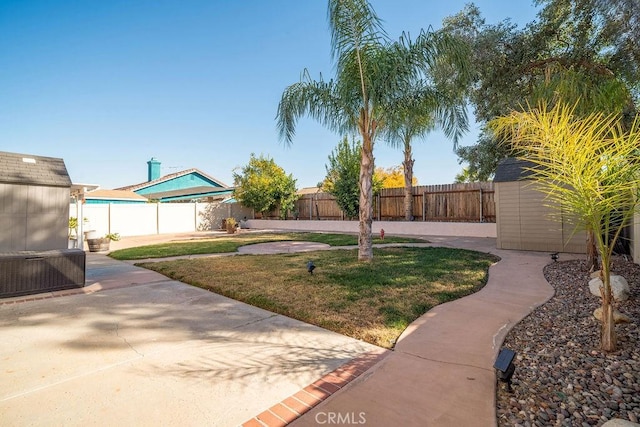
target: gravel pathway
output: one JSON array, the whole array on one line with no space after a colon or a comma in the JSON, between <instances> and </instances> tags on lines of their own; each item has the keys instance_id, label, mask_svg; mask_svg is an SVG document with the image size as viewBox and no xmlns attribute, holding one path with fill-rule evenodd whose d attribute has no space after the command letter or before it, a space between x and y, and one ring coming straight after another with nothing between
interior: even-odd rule
<instances>
[{"instance_id":1,"label":"gravel pathway","mask_svg":"<svg viewBox=\"0 0 640 427\"><path fill-rule=\"evenodd\" d=\"M516 371L513 378L513 393L507 392L503 384L498 384L497 401L497 417L499 426L599 426L613 417L637 422L640 418L640 266L622 259L615 259L613 272L627 278L631 291L630 299L619 304L618 310L632 318L634 323L617 324L618 351L607 354L599 349L600 323L591 315L600 304L600 299L590 294L587 284L590 278L584 261L576 260L551 263L544 270L545 277L555 289L555 296L513 328L503 344L517 352Z\"/></svg>"}]
</instances>

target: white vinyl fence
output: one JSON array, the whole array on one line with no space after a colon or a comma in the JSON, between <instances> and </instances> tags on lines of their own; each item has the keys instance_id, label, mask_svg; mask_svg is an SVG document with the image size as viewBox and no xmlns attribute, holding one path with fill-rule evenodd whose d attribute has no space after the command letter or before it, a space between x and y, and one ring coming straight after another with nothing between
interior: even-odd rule
<instances>
[{"instance_id":1,"label":"white vinyl fence","mask_svg":"<svg viewBox=\"0 0 640 427\"><path fill-rule=\"evenodd\" d=\"M143 204L83 204L84 232L93 231L96 238L109 233L119 233L121 237L173 233L185 233L198 231L219 230L224 219L232 217L239 221L245 220L250 229L273 229L303 231L347 232L357 233L358 221L302 220L255 220L253 210L244 208L238 203L147 203ZM456 223L412 221L374 221L373 232L377 234L382 227L387 233L402 235L442 235L459 236L496 237L496 223ZM70 217L78 216L77 205L70 204Z\"/></svg>"},{"instance_id":2,"label":"white vinyl fence","mask_svg":"<svg viewBox=\"0 0 640 427\"><path fill-rule=\"evenodd\" d=\"M85 232L93 231L95 235L99 237L109 233L118 233L122 236L132 236L214 230L220 229L223 218L234 217L237 221L253 218L253 211L239 206L238 204L204 203L140 203L136 204L83 204L82 209L82 216L85 220L83 227ZM70 217L76 217L80 211L75 204L70 204Z\"/></svg>"}]
</instances>

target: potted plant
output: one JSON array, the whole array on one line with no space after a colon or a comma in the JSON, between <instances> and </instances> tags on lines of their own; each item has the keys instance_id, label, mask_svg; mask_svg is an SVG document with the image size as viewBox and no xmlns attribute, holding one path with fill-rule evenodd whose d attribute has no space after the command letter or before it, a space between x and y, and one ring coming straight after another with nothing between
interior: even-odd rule
<instances>
[{"instance_id":1,"label":"potted plant","mask_svg":"<svg viewBox=\"0 0 640 427\"><path fill-rule=\"evenodd\" d=\"M70 217L68 221L68 248L77 248L78 219L75 217Z\"/></svg>"},{"instance_id":2,"label":"potted plant","mask_svg":"<svg viewBox=\"0 0 640 427\"><path fill-rule=\"evenodd\" d=\"M120 240L120 235L117 233L107 233L104 237L98 238L91 238L87 239L88 244L90 252L97 252L108 251L110 246L110 241L116 241Z\"/></svg>"}]
</instances>

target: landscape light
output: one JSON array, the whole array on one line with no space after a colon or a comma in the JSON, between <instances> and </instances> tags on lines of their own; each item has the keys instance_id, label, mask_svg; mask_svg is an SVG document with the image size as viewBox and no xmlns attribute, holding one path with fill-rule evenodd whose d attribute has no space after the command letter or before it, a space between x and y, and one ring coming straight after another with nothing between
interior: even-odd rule
<instances>
[{"instance_id":1,"label":"landscape light","mask_svg":"<svg viewBox=\"0 0 640 427\"><path fill-rule=\"evenodd\" d=\"M513 363L514 357L515 359L516 352L512 350L507 348L503 348L499 353L493 367L497 370L497 376L500 381L507 383L507 389L510 393L512 391L511 384L511 379L515 371L515 366Z\"/></svg>"}]
</instances>

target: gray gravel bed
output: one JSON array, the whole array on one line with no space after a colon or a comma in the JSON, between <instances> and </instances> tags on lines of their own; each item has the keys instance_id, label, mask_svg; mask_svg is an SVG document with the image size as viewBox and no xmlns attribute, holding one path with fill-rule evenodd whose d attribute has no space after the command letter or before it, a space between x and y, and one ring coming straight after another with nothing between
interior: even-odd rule
<instances>
[{"instance_id":1,"label":"gray gravel bed","mask_svg":"<svg viewBox=\"0 0 640 427\"><path fill-rule=\"evenodd\" d=\"M589 275L584 261L576 260L555 262L545 266L544 276L555 289L555 296L512 329L505 340L504 346L517 351L516 369L513 379L513 390L510 394L502 383L498 384L497 399L497 417L499 426L598 426L615 417L638 423L640 413L640 266L620 258L614 261L613 272L627 278L631 291L630 299L617 305L618 310L632 318L632 323L616 325L618 350L609 354L599 349L600 335L600 324L593 316L593 311L600 306L600 299L590 294L588 287Z\"/></svg>"}]
</instances>

